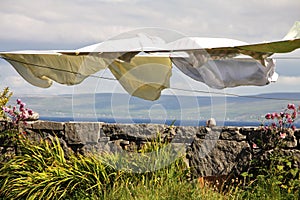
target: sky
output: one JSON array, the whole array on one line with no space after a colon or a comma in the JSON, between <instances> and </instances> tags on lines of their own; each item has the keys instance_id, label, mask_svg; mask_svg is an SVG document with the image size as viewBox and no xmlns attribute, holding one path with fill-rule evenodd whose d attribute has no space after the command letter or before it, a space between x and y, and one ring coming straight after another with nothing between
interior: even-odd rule
<instances>
[{"instance_id":1,"label":"sky","mask_svg":"<svg viewBox=\"0 0 300 200\"><path fill-rule=\"evenodd\" d=\"M103 41L120 34L140 28L154 27L177 31L187 36L232 38L250 43L282 39L296 21L300 21L300 0L249 0L245 1L237 0L166 0L162 1L154 0L47 0L13 0L2 0L0 11L0 51L28 50L75 49ZM222 90L221 91L243 95L276 92L300 92L300 50L291 53L282 55L274 55L274 57L298 57L298 59L277 59L277 70L279 77L278 82L262 87L240 87ZM0 59L0 87L9 86L15 95L40 95L73 93L74 87L55 84L50 88L43 89L32 86L23 80L6 61ZM109 84L103 84L95 88L91 88L87 91L111 91ZM201 87L208 88L202 85Z\"/></svg>"}]
</instances>

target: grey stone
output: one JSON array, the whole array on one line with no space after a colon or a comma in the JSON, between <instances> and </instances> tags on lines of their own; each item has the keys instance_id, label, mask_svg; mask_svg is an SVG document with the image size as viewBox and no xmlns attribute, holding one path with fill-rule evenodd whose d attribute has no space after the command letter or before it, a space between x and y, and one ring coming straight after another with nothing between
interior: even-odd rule
<instances>
[{"instance_id":1,"label":"grey stone","mask_svg":"<svg viewBox=\"0 0 300 200\"><path fill-rule=\"evenodd\" d=\"M130 142L126 140L122 140L120 143L120 145L129 145L130 143Z\"/></svg>"},{"instance_id":2,"label":"grey stone","mask_svg":"<svg viewBox=\"0 0 300 200\"><path fill-rule=\"evenodd\" d=\"M64 124L63 122L59 122L43 121L36 121L34 122L28 122L28 124L32 124L32 129L41 130L51 130L55 131L64 130Z\"/></svg>"},{"instance_id":3,"label":"grey stone","mask_svg":"<svg viewBox=\"0 0 300 200\"><path fill-rule=\"evenodd\" d=\"M211 118L206 121L206 125L207 127L211 127L216 126L216 120L213 118Z\"/></svg>"},{"instance_id":4,"label":"grey stone","mask_svg":"<svg viewBox=\"0 0 300 200\"><path fill-rule=\"evenodd\" d=\"M90 143L97 144L100 137L100 130L101 126L100 123L94 122L77 122L75 123L66 123L65 126L65 134L68 144L85 144Z\"/></svg>"},{"instance_id":5,"label":"grey stone","mask_svg":"<svg viewBox=\"0 0 300 200\"><path fill-rule=\"evenodd\" d=\"M191 146L191 150L187 153L190 160L190 166L192 167L194 176L208 176L225 175L232 171L233 168L237 165L236 161L245 148L249 148L248 142L243 141L239 142L226 140L210 140L196 139Z\"/></svg>"},{"instance_id":6,"label":"grey stone","mask_svg":"<svg viewBox=\"0 0 300 200\"><path fill-rule=\"evenodd\" d=\"M248 138L246 137L248 136L240 134L238 130L232 129L223 129L220 135L220 139L223 140L231 140L240 141L244 141Z\"/></svg>"},{"instance_id":7,"label":"grey stone","mask_svg":"<svg viewBox=\"0 0 300 200\"><path fill-rule=\"evenodd\" d=\"M39 113L35 112L33 113L31 114L33 115L27 116L29 117L25 120L28 121L37 121L39 118Z\"/></svg>"},{"instance_id":8,"label":"grey stone","mask_svg":"<svg viewBox=\"0 0 300 200\"><path fill-rule=\"evenodd\" d=\"M110 141L110 138L108 137L100 137L98 141L99 142L104 142L105 143Z\"/></svg>"}]
</instances>

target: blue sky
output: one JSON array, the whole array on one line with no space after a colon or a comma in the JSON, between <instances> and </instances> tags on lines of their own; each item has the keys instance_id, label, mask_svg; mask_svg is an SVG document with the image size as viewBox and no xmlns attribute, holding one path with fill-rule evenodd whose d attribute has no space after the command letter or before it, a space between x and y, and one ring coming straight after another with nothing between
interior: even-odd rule
<instances>
[{"instance_id":1,"label":"blue sky","mask_svg":"<svg viewBox=\"0 0 300 200\"><path fill-rule=\"evenodd\" d=\"M100 42L127 31L143 27L158 27L181 32L188 36L232 38L250 43L263 41L278 40L283 38L295 21L300 21L300 0L249 0L245 1L235 0L196 0L167 0L163 1L141 0L69 0L62 1L56 0L49 1L39 0L2 0L0 11L0 51L6 51L35 49L39 50L46 49L74 49ZM262 87L241 87L224 90L227 92L241 94L251 94L288 91L293 92L300 92L300 59L286 60L278 59L277 64L277 71L280 76L277 83ZM50 89L42 89L31 86L20 77L9 64L0 59L0 87L8 86L14 91L15 95L32 94L60 94L73 92L73 87L54 84ZM278 56L300 57L300 49L292 53ZM109 87L105 85L97 86L97 91L110 91ZM93 87L90 91L96 91Z\"/></svg>"}]
</instances>

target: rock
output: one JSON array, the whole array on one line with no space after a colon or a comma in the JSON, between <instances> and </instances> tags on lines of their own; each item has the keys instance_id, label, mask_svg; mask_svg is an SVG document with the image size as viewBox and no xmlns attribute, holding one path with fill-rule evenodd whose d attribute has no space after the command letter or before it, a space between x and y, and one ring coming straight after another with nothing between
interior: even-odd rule
<instances>
[{"instance_id":1,"label":"rock","mask_svg":"<svg viewBox=\"0 0 300 200\"><path fill-rule=\"evenodd\" d=\"M100 133L101 123L95 122L75 122L73 123L65 123L65 136L68 144L86 144L88 143L97 144L100 137Z\"/></svg>"},{"instance_id":2,"label":"rock","mask_svg":"<svg viewBox=\"0 0 300 200\"><path fill-rule=\"evenodd\" d=\"M237 160L241 160L238 158L244 157L249 161L250 153L242 154L249 151L245 151L245 149L249 149L249 145L246 141L236 142L238 141L220 140L212 140L194 139L196 140L192 143L190 151L188 153L188 157L190 161L190 165L193 172L192 172L195 177L204 176L209 176L226 175L230 173L237 164Z\"/></svg>"},{"instance_id":3,"label":"rock","mask_svg":"<svg viewBox=\"0 0 300 200\"><path fill-rule=\"evenodd\" d=\"M211 127L216 126L216 120L213 118L211 118L206 121L206 125L207 127Z\"/></svg>"},{"instance_id":4,"label":"rock","mask_svg":"<svg viewBox=\"0 0 300 200\"><path fill-rule=\"evenodd\" d=\"M39 130L48 130L59 131L63 131L64 129L64 123L62 122L43 121L37 121L35 122L30 122L27 124L32 124L32 129Z\"/></svg>"},{"instance_id":5,"label":"rock","mask_svg":"<svg viewBox=\"0 0 300 200\"><path fill-rule=\"evenodd\" d=\"M244 141L248 138L246 137L248 136L240 134L238 130L236 129L229 128L227 129L223 129L220 135L220 139L223 140L229 140L240 141Z\"/></svg>"},{"instance_id":6,"label":"rock","mask_svg":"<svg viewBox=\"0 0 300 200\"><path fill-rule=\"evenodd\" d=\"M31 116L30 114L26 120L27 121L37 121L39 118L39 113L35 112L33 112Z\"/></svg>"}]
</instances>

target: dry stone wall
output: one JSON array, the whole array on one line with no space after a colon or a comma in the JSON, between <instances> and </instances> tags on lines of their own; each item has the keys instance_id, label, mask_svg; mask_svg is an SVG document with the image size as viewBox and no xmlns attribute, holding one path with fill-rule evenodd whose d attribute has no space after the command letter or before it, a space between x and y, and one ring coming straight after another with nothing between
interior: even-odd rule
<instances>
[{"instance_id":1,"label":"dry stone wall","mask_svg":"<svg viewBox=\"0 0 300 200\"><path fill-rule=\"evenodd\" d=\"M128 151L136 150L146 143L155 139L159 133L162 140L174 144L180 144L186 146L186 155L187 161L192 170L194 176L211 176L226 175L243 171L248 165L256 151L260 151L252 146L260 136L261 130L254 127L202 127L191 127L187 126L177 127L155 124L113 124L98 122L62 122L40 121L33 122L29 122L21 127L22 133L27 135L34 139L50 137L55 135L59 137L63 148L67 151L71 150L77 152L84 154L88 152L97 153L105 152ZM299 144L300 134L299 130L291 134L285 149L288 153L296 156L300 158L300 146ZM0 146L1 154L12 154L15 150L14 146L9 144L2 138L0 141ZM4 132L9 126L8 122L2 121L0 127L0 134Z\"/></svg>"}]
</instances>

